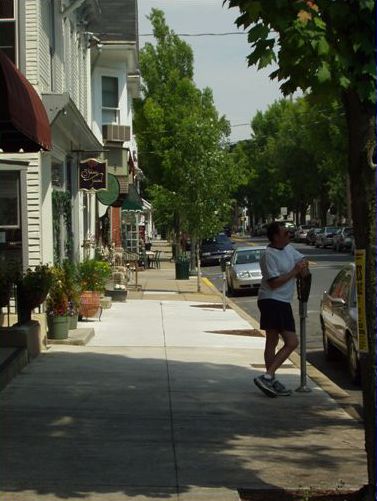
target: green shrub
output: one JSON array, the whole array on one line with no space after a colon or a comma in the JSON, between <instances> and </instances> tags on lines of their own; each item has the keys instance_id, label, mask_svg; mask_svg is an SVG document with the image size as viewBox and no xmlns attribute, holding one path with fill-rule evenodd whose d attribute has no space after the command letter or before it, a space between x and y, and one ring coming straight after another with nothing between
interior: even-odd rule
<instances>
[{"instance_id":1,"label":"green shrub","mask_svg":"<svg viewBox=\"0 0 377 501\"><path fill-rule=\"evenodd\" d=\"M106 282L110 279L111 275L111 268L110 264L104 261L100 261L95 259L87 259L78 265L81 289L83 291L93 291L102 292L105 290Z\"/></svg>"}]
</instances>

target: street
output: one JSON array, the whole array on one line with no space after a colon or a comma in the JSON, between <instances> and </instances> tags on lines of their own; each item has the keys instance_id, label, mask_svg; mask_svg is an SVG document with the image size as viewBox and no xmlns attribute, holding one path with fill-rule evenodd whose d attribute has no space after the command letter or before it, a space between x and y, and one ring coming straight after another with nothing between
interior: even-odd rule
<instances>
[{"instance_id":1,"label":"street","mask_svg":"<svg viewBox=\"0 0 377 501\"><path fill-rule=\"evenodd\" d=\"M323 291L327 289L341 267L354 258L348 253L341 253L335 252L331 249L317 249L302 243L292 242L292 245L309 259L312 281L311 290L308 305L308 315L306 323L307 341L307 360L341 388L349 394L349 404L354 406L360 415L362 411L362 395L361 388L351 383L347 371L345 359L340 355L338 359L330 362L326 360L323 352L322 335L319 318L320 301ZM245 292L231 298L240 308L259 321L259 311L257 305L257 295L252 292ZM222 274L219 266L203 267L203 273L221 292L222 288ZM251 239L236 243L237 247L253 244L258 245L267 245L266 237L252 237ZM295 317L297 333L299 331L299 305L296 293L292 305Z\"/></svg>"}]
</instances>

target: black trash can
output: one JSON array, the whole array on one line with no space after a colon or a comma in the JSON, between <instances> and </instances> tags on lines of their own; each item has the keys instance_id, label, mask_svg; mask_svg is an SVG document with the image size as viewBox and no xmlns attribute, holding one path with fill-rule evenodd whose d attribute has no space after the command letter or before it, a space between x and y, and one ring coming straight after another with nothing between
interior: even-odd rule
<instances>
[{"instance_id":1,"label":"black trash can","mask_svg":"<svg viewBox=\"0 0 377 501\"><path fill-rule=\"evenodd\" d=\"M184 257L178 257L175 263L175 279L178 280L184 280L189 279L189 274L190 262L188 258Z\"/></svg>"}]
</instances>

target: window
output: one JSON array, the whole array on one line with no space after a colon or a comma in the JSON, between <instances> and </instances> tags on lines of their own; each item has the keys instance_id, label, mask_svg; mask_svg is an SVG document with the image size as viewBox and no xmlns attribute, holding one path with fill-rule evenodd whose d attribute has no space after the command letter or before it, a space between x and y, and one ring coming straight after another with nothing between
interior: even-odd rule
<instances>
[{"instance_id":1,"label":"window","mask_svg":"<svg viewBox=\"0 0 377 501\"><path fill-rule=\"evenodd\" d=\"M102 124L119 124L119 107L118 78L114 77L108 77L102 76Z\"/></svg>"},{"instance_id":2,"label":"window","mask_svg":"<svg viewBox=\"0 0 377 501\"><path fill-rule=\"evenodd\" d=\"M54 161L52 161L51 170L51 178L52 186L56 188L64 188L64 164L60 162Z\"/></svg>"},{"instance_id":3,"label":"window","mask_svg":"<svg viewBox=\"0 0 377 501\"><path fill-rule=\"evenodd\" d=\"M352 273L350 269L343 269L337 276L334 281L332 285L329 293L331 297L344 300L347 304L348 303L351 285L352 285Z\"/></svg>"},{"instance_id":4,"label":"window","mask_svg":"<svg viewBox=\"0 0 377 501\"><path fill-rule=\"evenodd\" d=\"M236 253L235 265L236 264L246 264L259 262L260 260L261 255L261 251L257 250L259 251L241 251Z\"/></svg>"},{"instance_id":5,"label":"window","mask_svg":"<svg viewBox=\"0 0 377 501\"><path fill-rule=\"evenodd\" d=\"M16 27L15 4L14 0L0 0L0 49L4 51L11 60L16 64Z\"/></svg>"},{"instance_id":6,"label":"window","mask_svg":"<svg viewBox=\"0 0 377 501\"><path fill-rule=\"evenodd\" d=\"M4 172L1 174L0 195L0 228L20 228L20 209L19 186L19 174L16 172Z\"/></svg>"}]
</instances>

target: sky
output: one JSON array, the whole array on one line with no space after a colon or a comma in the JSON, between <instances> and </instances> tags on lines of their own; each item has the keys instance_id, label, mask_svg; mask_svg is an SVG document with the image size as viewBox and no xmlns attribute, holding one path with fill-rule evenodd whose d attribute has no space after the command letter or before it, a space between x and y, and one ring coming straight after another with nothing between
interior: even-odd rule
<instances>
[{"instance_id":1,"label":"sky","mask_svg":"<svg viewBox=\"0 0 377 501\"><path fill-rule=\"evenodd\" d=\"M220 114L225 116L230 121L232 129L230 138L231 142L250 138L251 131L250 122L258 111L264 111L276 100L282 98L277 81L270 81L268 76L274 68L259 70L254 67L248 67L246 58L250 51L246 33L239 35L191 37L180 37L192 47L194 55L195 82L198 88L210 87L213 92L215 104ZM146 42L152 42L154 37L145 37L141 35L152 33L150 22L146 19L152 8L157 8L163 11L168 25L176 34L185 33L193 34L202 33L222 33L239 31L234 23L238 15L238 9L222 6L223 0L138 0L140 47Z\"/></svg>"}]
</instances>

